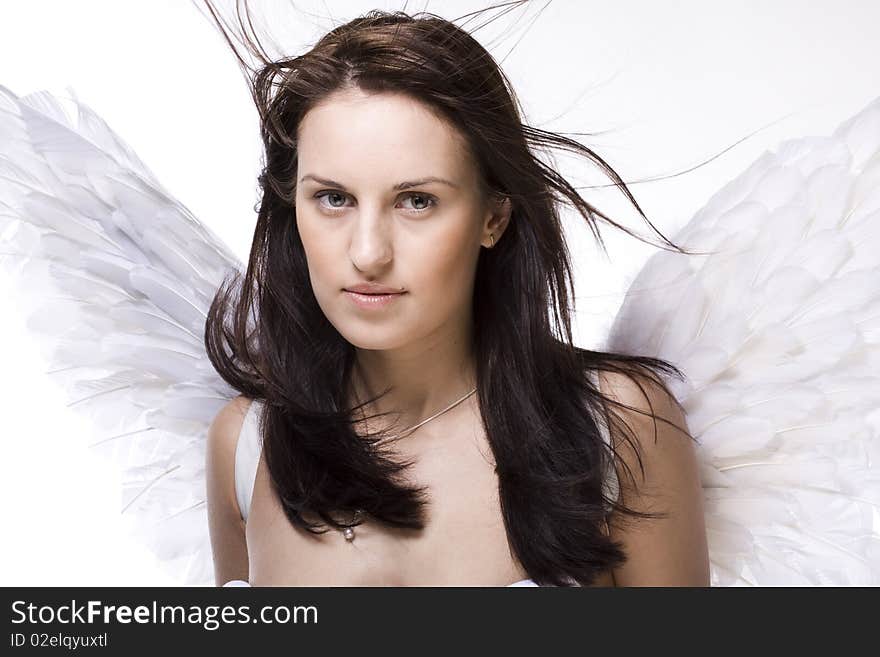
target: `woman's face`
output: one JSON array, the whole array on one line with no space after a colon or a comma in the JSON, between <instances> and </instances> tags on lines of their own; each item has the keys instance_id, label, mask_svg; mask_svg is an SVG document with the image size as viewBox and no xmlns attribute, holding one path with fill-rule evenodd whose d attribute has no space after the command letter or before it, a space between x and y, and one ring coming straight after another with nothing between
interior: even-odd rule
<instances>
[{"instance_id":1,"label":"woman's face","mask_svg":"<svg viewBox=\"0 0 880 657\"><path fill-rule=\"evenodd\" d=\"M353 89L333 94L308 112L299 125L296 220L308 263L310 279L317 301L330 322L352 344L363 349L390 350L422 339L454 333L470 320L474 278L481 244L490 245L490 231L497 242L508 218L481 197L477 182L477 171L456 130L419 102L404 95L387 93L369 94ZM364 296L347 291L356 286L373 284L398 292L390 296Z\"/></svg>"}]
</instances>

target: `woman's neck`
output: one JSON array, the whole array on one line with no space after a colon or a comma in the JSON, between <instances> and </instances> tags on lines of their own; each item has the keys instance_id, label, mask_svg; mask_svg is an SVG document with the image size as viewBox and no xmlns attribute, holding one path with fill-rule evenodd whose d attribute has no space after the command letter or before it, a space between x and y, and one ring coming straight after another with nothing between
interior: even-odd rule
<instances>
[{"instance_id":1,"label":"woman's neck","mask_svg":"<svg viewBox=\"0 0 880 657\"><path fill-rule=\"evenodd\" d=\"M379 394L386 388L392 388L384 397L367 408L368 414L390 412L389 418L401 427L408 427L441 410L476 387L476 366L469 336L465 339L452 339L441 341L424 340L399 350L358 350L351 383L355 392L355 403L360 403Z\"/></svg>"}]
</instances>

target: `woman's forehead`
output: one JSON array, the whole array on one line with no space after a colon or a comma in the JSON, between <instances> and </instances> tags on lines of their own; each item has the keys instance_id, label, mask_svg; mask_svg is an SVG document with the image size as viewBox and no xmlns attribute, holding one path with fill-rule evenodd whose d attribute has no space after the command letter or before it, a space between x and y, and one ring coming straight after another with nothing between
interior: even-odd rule
<instances>
[{"instance_id":1,"label":"woman's forehead","mask_svg":"<svg viewBox=\"0 0 880 657\"><path fill-rule=\"evenodd\" d=\"M395 179L405 179L438 176L458 182L471 175L469 158L462 146L462 138L456 129L421 102L403 94L383 93L365 93L359 90L334 93L310 110L300 123L298 134L298 153L300 172L322 169L324 175L337 179L346 172L373 171Z\"/></svg>"}]
</instances>

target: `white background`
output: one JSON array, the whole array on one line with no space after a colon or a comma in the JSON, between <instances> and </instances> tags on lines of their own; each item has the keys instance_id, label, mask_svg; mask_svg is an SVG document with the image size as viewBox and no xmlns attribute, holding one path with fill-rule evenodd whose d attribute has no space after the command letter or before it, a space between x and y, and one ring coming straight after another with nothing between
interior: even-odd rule
<instances>
[{"instance_id":1,"label":"white background","mask_svg":"<svg viewBox=\"0 0 880 657\"><path fill-rule=\"evenodd\" d=\"M625 0L616 2L556 1L538 15L545 2L534 2L474 34L502 63L525 108L527 121L542 128L570 132L603 132L584 139L628 181L685 171L761 127L776 122L693 173L631 187L645 213L670 238L719 187L784 138L829 132L880 93L879 3L872 0L791 0L722 2ZM256 114L234 59L217 32L190 2L184 0L120 1L5 0L0 7L0 83L20 95L45 88L63 96L68 85L134 148L167 188L244 258L251 242L260 154ZM118 520L119 498L115 477L88 454L89 427L70 411L41 373L43 366L14 306L5 302L6 278L0 291L0 359L5 373L0 379L3 444L0 472L4 527L0 556L0 585L146 585L170 583L143 549L124 537ZM602 230L611 254L610 263L593 247L587 229L572 223L571 238L578 270L578 336L587 347L602 340L628 280L654 250L612 229ZM273 9L272 36L289 52L299 53L330 27L373 8L401 9L402 3L296 2L297 11L281 11L286 3L256 1L253 5ZM648 227L617 194L588 190L586 198L650 239ZM425 8L449 19L490 4L477 2L410 3L410 12ZM564 171L577 185L606 183L585 163L564 159Z\"/></svg>"}]
</instances>

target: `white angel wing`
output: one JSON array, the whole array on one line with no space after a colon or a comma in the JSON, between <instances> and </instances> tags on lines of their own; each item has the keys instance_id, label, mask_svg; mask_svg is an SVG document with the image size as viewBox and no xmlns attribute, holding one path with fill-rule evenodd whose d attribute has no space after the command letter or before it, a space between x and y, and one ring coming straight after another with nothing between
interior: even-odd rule
<instances>
[{"instance_id":1,"label":"white angel wing","mask_svg":"<svg viewBox=\"0 0 880 657\"><path fill-rule=\"evenodd\" d=\"M241 265L228 249L182 205L169 195L134 153L90 108L75 99L78 118L73 122L58 99L45 91L20 98L0 85L0 259L16 279L30 327L39 334L53 376L67 393L70 405L88 414L101 435L92 446L119 464L124 482L122 511L135 535L153 550L163 567L183 584L213 585L213 570L205 501L205 437L212 417L236 392L221 379L208 360L203 340L206 311L224 276Z\"/></svg>"},{"instance_id":2,"label":"white angel wing","mask_svg":"<svg viewBox=\"0 0 880 657\"><path fill-rule=\"evenodd\" d=\"M672 241L690 250L713 251L711 256L695 256L662 251L652 256L633 282L611 330L608 346L617 351L662 357L678 365L689 378L685 385L670 381L687 412L689 427L699 444L713 585L880 585L880 102L877 98L828 137L795 138L762 155L741 175L719 190Z\"/></svg>"}]
</instances>

